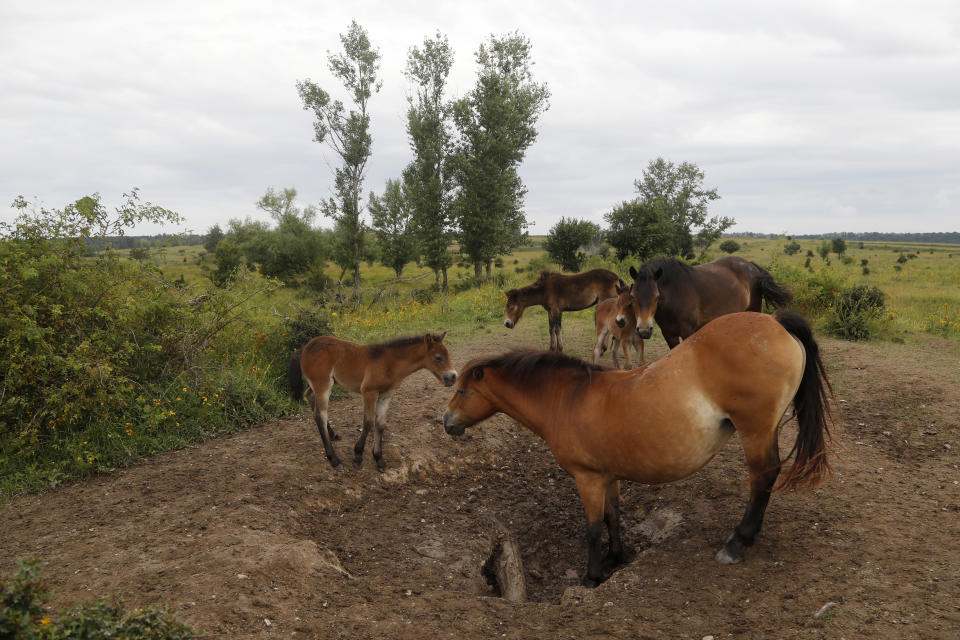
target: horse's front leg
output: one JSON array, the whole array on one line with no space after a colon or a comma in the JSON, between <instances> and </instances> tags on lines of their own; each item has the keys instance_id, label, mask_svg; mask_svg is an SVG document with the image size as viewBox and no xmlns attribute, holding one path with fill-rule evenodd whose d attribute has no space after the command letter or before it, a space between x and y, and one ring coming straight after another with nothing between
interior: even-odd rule
<instances>
[{"instance_id":1,"label":"horse's front leg","mask_svg":"<svg viewBox=\"0 0 960 640\"><path fill-rule=\"evenodd\" d=\"M587 535L588 549L587 570L581 584L592 589L603 581L603 567L602 538L605 527L604 510L608 481L603 475L595 472L584 471L574 475L577 486L587 518Z\"/></svg>"},{"instance_id":2,"label":"horse's front leg","mask_svg":"<svg viewBox=\"0 0 960 640\"><path fill-rule=\"evenodd\" d=\"M556 338L551 340L552 350L556 350L558 352L562 352L563 348L561 335L562 323L562 313L558 311L554 314L552 314L551 323L552 330Z\"/></svg>"},{"instance_id":3,"label":"horse's front leg","mask_svg":"<svg viewBox=\"0 0 960 640\"><path fill-rule=\"evenodd\" d=\"M605 569L612 569L624 562L626 558L623 547L620 530L620 482L616 480L608 485L605 498L604 519L608 531L609 545L608 552L603 562Z\"/></svg>"},{"instance_id":4,"label":"horse's front leg","mask_svg":"<svg viewBox=\"0 0 960 640\"><path fill-rule=\"evenodd\" d=\"M363 408L363 421L361 433L354 447L354 465L361 466L366 439L375 422L376 406L379 395L379 391L367 390L362 392Z\"/></svg>"},{"instance_id":5,"label":"horse's front leg","mask_svg":"<svg viewBox=\"0 0 960 640\"><path fill-rule=\"evenodd\" d=\"M380 394L375 406L375 427L373 445L373 456L377 465L378 471L383 472L386 465L382 458L382 439L385 426L385 414L389 405L391 395L389 391Z\"/></svg>"},{"instance_id":6,"label":"horse's front leg","mask_svg":"<svg viewBox=\"0 0 960 640\"><path fill-rule=\"evenodd\" d=\"M675 348L680 342L680 337L677 335L669 335L664 332L663 336L668 345L668 348L671 349Z\"/></svg>"}]
</instances>

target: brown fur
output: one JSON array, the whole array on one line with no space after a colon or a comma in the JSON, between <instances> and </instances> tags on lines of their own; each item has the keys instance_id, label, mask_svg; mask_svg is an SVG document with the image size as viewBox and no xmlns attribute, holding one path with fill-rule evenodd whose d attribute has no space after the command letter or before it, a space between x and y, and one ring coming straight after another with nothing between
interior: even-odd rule
<instances>
[{"instance_id":1,"label":"brown fur","mask_svg":"<svg viewBox=\"0 0 960 640\"><path fill-rule=\"evenodd\" d=\"M538 279L533 284L517 289L506 291L507 298L504 325L511 329L518 323L527 307L541 304L548 313L548 321L550 333L550 350L562 351L561 327L562 312L585 309L596 304L600 301L617 295L617 286L626 286L618 275L606 269L594 269L578 274L566 275L550 272L540 272Z\"/></svg>"},{"instance_id":2,"label":"brown fur","mask_svg":"<svg viewBox=\"0 0 960 640\"><path fill-rule=\"evenodd\" d=\"M611 353L615 368L620 368L617 350L622 349L626 369L631 369L630 350L631 346L638 354L640 366L645 363L644 342L637 332L637 319L634 311L629 287L618 288L618 297L608 298L597 305L595 316L596 340L592 362L596 363L607 349L607 338L611 337Z\"/></svg>"},{"instance_id":3,"label":"brown fur","mask_svg":"<svg viewBox=\"0 0 960 640\"><path fill-rule=\"evenodd\" d=\"M313 408L314 417L323 442L327 458L335 468L341 463L332 445L332 440L336 439L327 419L328 400L334 381L351 391L361 394L363 401L363 428L354 448L354 462L360 465L368 432L374 428L373 455L381 472L385 466L382 457L382 435L385 424L385 415L393 389L407 376L421 369L427 369L448 386L454 383L456 375L443 342L446 333L398 339L378 344L358 344L327 336L312 338L291 360L288 375L288 381L293 399L299 399L303 391L303 378L308 382L307 396Z\"/></svg>"},{"instance_id":4,"label":"brown fur","mask_svg":"<svg viewBox=\"0 0 960 640\"><path fill-rule=\"evenodd\" d=\"M763 314L748 312L722 316L658 360L633 371L599 370L573 358L563 362L491 359L471 362L466 367L444 417L445 430L453 435L501 410L545 439L559 465L574 477L587 515L590 547L586 584L594 585L603 579L604 569L622 560L618 521L620 479L652 484L671 482L691 475L709 462L735 431L739 434L751 476L751 495L746 514L716 558L723 563L739 562L759 530L767 502L779 475L781 462L777 442L780 421L792 400L800 423L795 464L785 475L785 485L817 485L830 470L826 464L825 379L809 326L799 315L781 311L776 318ZM601 558L598 523L606 523L610 539L610 555ZM526 362L522 376L515 362Z\"/></svg>"}]
</instances>

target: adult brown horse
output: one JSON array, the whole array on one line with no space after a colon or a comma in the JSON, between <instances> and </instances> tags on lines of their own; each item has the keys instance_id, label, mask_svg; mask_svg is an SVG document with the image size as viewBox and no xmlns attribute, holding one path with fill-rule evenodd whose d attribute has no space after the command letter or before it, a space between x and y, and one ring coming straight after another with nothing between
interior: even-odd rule
<instances>
[{"instance_id":1,"label":"adult brown horse","mask_svg":"<svg viewBox=\"0 0 960 640\"><path fill-rule=\"evenodd\" d=\"M538 279L532 284L521 288L507 291L504 326L510 329L514 328L521 318L526 307L541 304L547 312L550 335L550 350L562 351L561 328L562 312L582 310L594 305L600 301L617 295L617 287L627 286L616 273L602 268L597 268L579 274L567 275L544 271L540 272Z\"/></svg>"},{"instance_id":2,"label":"adult brown horse","mask_svg":"<svg viewBox=\"0 0 960 640\"><path fill-rule=\"evenodd\" d=\"M780 479L779 489L818 486L830 471L826 457L827 427L827 396L829 387L811 328L802 316L782 309L774 316L750 312L727 315L712 321L674 350L642 368L631 371L608 370L568 356L542 352L516 352L468 363L462 370L456 392L443 417L444 430L452 436L498 412L504 412L544 438L559 465L574 477L587 515L588 561L584 585L594 586L604 579L604 570L624 561L619 522L619 486L622 479L655 484L683 479L700 469L715 455L734 432L739 433L750 475L750 498L742 519L715 558L722 564L739 563L761 528L764 512L781 470L778 440L780 422L792 400L798 425L793 464ZM609 552L605 558L600 554L604 524L609 536Z\"/></svg>"},{"instance_id":3,"label":"adult brown horse","mask_svg":"<svg viewBox=\"0 0 960 640\"><path fill-rule=\"evenodd\" d=\"M671 349L713 319L726 314L744 311L761 311L764 299L775 308L787 306L793 297L789 290L778 284L766 270L752 262L736 256L727 256L702 265L692 266L674 258L658 259L645 263L640 269L630 268L630 274L634 279L631 291L633 298L633 311L637 318L637 331L643 339L652 336L654 319L660 328L665 340Z\"/></svg>"},{"instance_id":4,"label":"adult brown horse","mask_svg":"<svg viewBox=\"0 0 960 640\"><path fill-rule=\"evenodd\" d=\"M360 466L368 433L374 427L373 456L380 472L386 468L382 456L382 437L385 424L385 415L393 390L407 376L421 369L427 369L447 386L453 385L458 375L451 364L447 350L443 343L446 332L440 335L426 334L422 336L402 338L378 344L362 345L327 336L314 338L292 356L288 366L288 385L292 399L299 400L304 394L304 377L310 385L307 393L322 440L326 456L335 469L341 464L331 442L338 438L330 426L327 415L329 396L334 383L361 394L363 402L363 424L361 433L354 447L354 463Z\"/></svg>"},{"instance_id":5,"label":"adult brown horse","mask_svg":"<svg viewBox=\"0 0 960 640\"><path fill-rule=\"evenodd\" d=\"M632 298L629 287L618 287L618 296L614 298L608 298L597 305L595 316L596 340L592 362L596 363L607 349L607 337L611 339L611 353L615 369L620 367L617 353L618 348L622 349L625 360L625 369L631 369L630 352L631 347L638 353L640 366L644 363L644 341L638 334L636 330L637 321L632 309Z\"/></svg>"}]
</instances>

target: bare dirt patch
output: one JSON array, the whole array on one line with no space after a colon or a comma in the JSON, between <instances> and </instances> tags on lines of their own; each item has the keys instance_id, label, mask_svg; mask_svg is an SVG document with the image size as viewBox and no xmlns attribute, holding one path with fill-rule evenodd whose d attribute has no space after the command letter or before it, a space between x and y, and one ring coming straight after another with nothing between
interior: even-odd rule
<instances>
[{"instance_id":1,"label":"bare dirt patch","mask_svg":"<svg viewBox=\"0 0 960 640\"><path fill-rule=\"evenodd\" d=\"M820 339L843 414L834 480L815 492L774 495L761 535L742 566L719 566L712 558L742 514L748 492L739 444L732 442L707 468L683 482L655 487L626 483L623 497L625 538L636 557L595 590L578 587L585 560L584 520L575 487L539 439L501 415L455 439L445 435L437 419L451 394L426 373L411 376L394 396L383 447L388 470L379 475L368 452L362 468L329 469L313 422L304 414L150 460L142 465L37 496L16 499L2 509L0 571L9 576L16 556L41 556L58 604L72 604L96 594L117 593L133 606L170 603L176 615L215 637L243 638L688 637L899 637L954 638L960 625L960 349L956 343L925 338L911 345L847 343ZM500 526L506 528L519 545L527 575L528 603L514 604L494 596L481 573ZM450 346L456 364L514 345L539 343L541 317L533 317L512 334L495 328L487 337ZM356 397L333 402L330 420L345 439L335 444L346 461L359 424L360 404ZM587 356L592 349L591 328L567 321L564 334L568 352ZM648 357L665 351L661 338L648 342ZM816 620L813 615L830 601L837 604ZM786 451L793 436L787 428L780 447Z\"/></svg>"}]
</instances>

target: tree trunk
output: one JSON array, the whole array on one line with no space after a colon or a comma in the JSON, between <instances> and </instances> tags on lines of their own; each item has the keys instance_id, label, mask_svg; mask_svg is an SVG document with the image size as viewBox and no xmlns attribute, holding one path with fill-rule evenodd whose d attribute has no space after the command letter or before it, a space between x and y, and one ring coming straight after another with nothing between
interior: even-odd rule
<instances>
[{"instance_id":1,"label":"tree trunk","mask_svg":"<svg viewBox=\"0 0 960 640\"><path fill-rule=\"evenodd\" d=\"M442 271L442 292L447 294L448 290L448 277L447 268L443 266Z\"/></svg>"},{"instance_id":2,"label":"tree trunk","mask_svg":"<svg viewBox=\"0 0 960 640\"><path fill-rule=\"evenodd\" d=\"M479 260L474 263L475 278L479 280L482 276L482 264Z\"/></svg>"},{"instance_id":3,"label":"tree trunk","mask_svg":"<svg viewBox=\"0 0 960 640\"><path fill-rule=\"evenodd\" d=\"M492 261L488 260L486 263L485 267L486 271L486 280L489 282L492 278Z\"/></svg>"}]
</instances>

